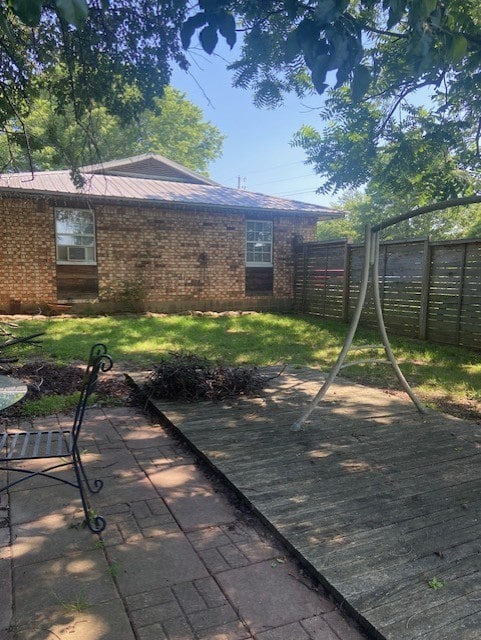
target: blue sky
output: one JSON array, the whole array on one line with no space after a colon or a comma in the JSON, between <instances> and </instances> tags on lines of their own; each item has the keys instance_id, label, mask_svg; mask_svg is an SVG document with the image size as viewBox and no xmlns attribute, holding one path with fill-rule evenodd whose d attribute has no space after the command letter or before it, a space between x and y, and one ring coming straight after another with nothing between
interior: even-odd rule
<instances>
[{"instance_id":1,"label":"blue sky","mask_svg":"<svg viewBox=\"0 0 481 640\"><path fill-rule=\"evenodd\" d=\"M318 128L322 127L318 109L323 105L320 96L311 96L301 100L294 96L288 96L284 105L276 109L259 109L254 106L250 91L232 88L231 73L226 70L226 61L217 56L209 56L195 51L189 54L191 63L189 74L174 68L171 82L172 86L186 93L188 98L203 110L205 118L213 124L226 136L223 157L209 166L210 177L226 186L237 187L239 183L248 190L328 206L332 203L332 197L315 194L321 180L305 162L305 153L300 149L290 147L290 140L302 124L310 124ZM228 50L222 52L223 57L229 55Z\"/></svg>"}]
</instances>

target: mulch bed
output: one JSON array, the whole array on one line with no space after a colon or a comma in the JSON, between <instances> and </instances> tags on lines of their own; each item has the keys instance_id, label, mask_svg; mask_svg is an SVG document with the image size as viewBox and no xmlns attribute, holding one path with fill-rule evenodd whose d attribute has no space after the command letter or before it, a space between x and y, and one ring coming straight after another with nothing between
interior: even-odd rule
<instances>
[{"instance_id":1,"label":"mulch bed","mask_svg":"<svg viewBox=\"0 0 481 640\"><path fill-rule=\"evenodd\" d=\"M45 395L68 395L80 390L84 376L85 366L77 367L69 365L61 365L45 362L35 362L12 368L12 375L24 381L28 387L27 400L35 400ZM123 399L130 393L130 388L127 382L117 376L105 376L98 379L96 391L99 396Z\"/></svg>"},{"instance_id":2,"label":"mulch bed","mask_svg":"<svg viewBox=\"0 0 481 640\"><path fill-rule=\"evenodd\" d=\"M1 418L3 422L20 417L21 407L24 402L37 400L43 396L54 395L69 395L81 389L85 370L85 366L60 365L44 361L37 361L18 366L11 366L11 375L27 383L28 393L22 401L2 412ZM117 400L125 404L131 404L133 400L132 387L123 376L108 374L99 378L96 390L97 396L101 399Z\"/></svg>"}]
</instances>

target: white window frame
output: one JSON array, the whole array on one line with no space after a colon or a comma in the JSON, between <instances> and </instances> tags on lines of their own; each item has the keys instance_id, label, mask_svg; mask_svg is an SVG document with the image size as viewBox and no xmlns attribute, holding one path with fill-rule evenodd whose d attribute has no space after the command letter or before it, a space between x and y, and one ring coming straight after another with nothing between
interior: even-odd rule
<instances>
[{"instance_id":1,"label":"white window frame","mask_svg":"<svg viewBox=\"0 0 481 640\"><path fill-rule=\"evenodd\" d=\"M246 267L273 267L273 222L269 220L247 219L245 227L245 255ZM263 260L248 260L249 254L252 254L253 245L254 245L260 242L265 245L270 245L269 252L269 261ZM269 240L262 239L262 234L266 234L267 232ZM252 236L254 233L254 239Z\"/></svg>"},{"instance_id":2,"label":"white window frame","mask_svg":"<svg viewBox=\"0 0 481 640\"><path fill-rule=\"evenodd\" d=\"M95 216L93 211L89 209L72 208L64 207L57 207L55 210L55 230L56 256L57 264L72 265L72 264L81 265L97 265L96 254ZM82 213L91 218L92 233L81 231L80 233L60 231L59 226L58 214L68 214ZM93 258L82 258L74 257L74 252L79 249L83 249L87 252L88 249L92 249ZM73 243L60 242L59 237L71 236ZM67 248L67 258L59 256L60 247ZM75 236L91 240L85 243L75 243ZM72 253L72 258L69 257Z\"/></svg>"}]
</instances>

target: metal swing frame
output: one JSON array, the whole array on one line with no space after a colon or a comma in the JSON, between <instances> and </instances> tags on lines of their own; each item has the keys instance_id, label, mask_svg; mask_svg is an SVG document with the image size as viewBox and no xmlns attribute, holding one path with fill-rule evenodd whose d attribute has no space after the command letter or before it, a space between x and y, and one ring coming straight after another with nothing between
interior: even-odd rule
<instances>
[{"instance_id":1,"label":"metal swing frame","mask_svg":"<svg viewBox=\"0 0 481 640\"><path fill-rule=\"evenodd\" d=\"M397 218L372 228L368 224L365 229L364 257L360 290L357 303L348 333L345 339L344 344L335 364L330 371L325 381L304 412L292 426L292 431L300 431L308 418L324 397L341 369L358 364L371 363L390 364L393 369L400 384L420 413L426 413L426 409L418 399L400 369L391 347L384 322L379 287L379 233L382 229L401 220ZM373 287L374 304L378 327L382 340L382 345L365 345L353 347L352 346L366 298L370 274ZM346 363L346 357L350 351L368 350L384 349L386 359L369 358L353 360ZM406 219L403 215L402 219Z\"/></svg>"}]
</instances>

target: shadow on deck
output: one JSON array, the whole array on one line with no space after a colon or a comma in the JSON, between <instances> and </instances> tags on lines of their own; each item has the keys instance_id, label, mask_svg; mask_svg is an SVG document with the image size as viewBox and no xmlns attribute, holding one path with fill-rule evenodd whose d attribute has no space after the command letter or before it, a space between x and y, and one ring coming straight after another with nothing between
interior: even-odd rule
<instances>
[{"instance_id":1,"label":"shadow on deck","mask_svg":"<svg viewBox=\"0 0 481 640\"><path fill-rule=\"evenodd\" d=\"M314 572L333 594L351 610L374 636L391 640L469 640L481 637L481 425L437 413L419 414L407 398L337 380L302 432L292 432L290 427L322 382L319 372L304 368L286 372L259 398L247 398L221 403L183 404L155 402L157 410L209 461Z\"/></svg>"}]
</instances>

